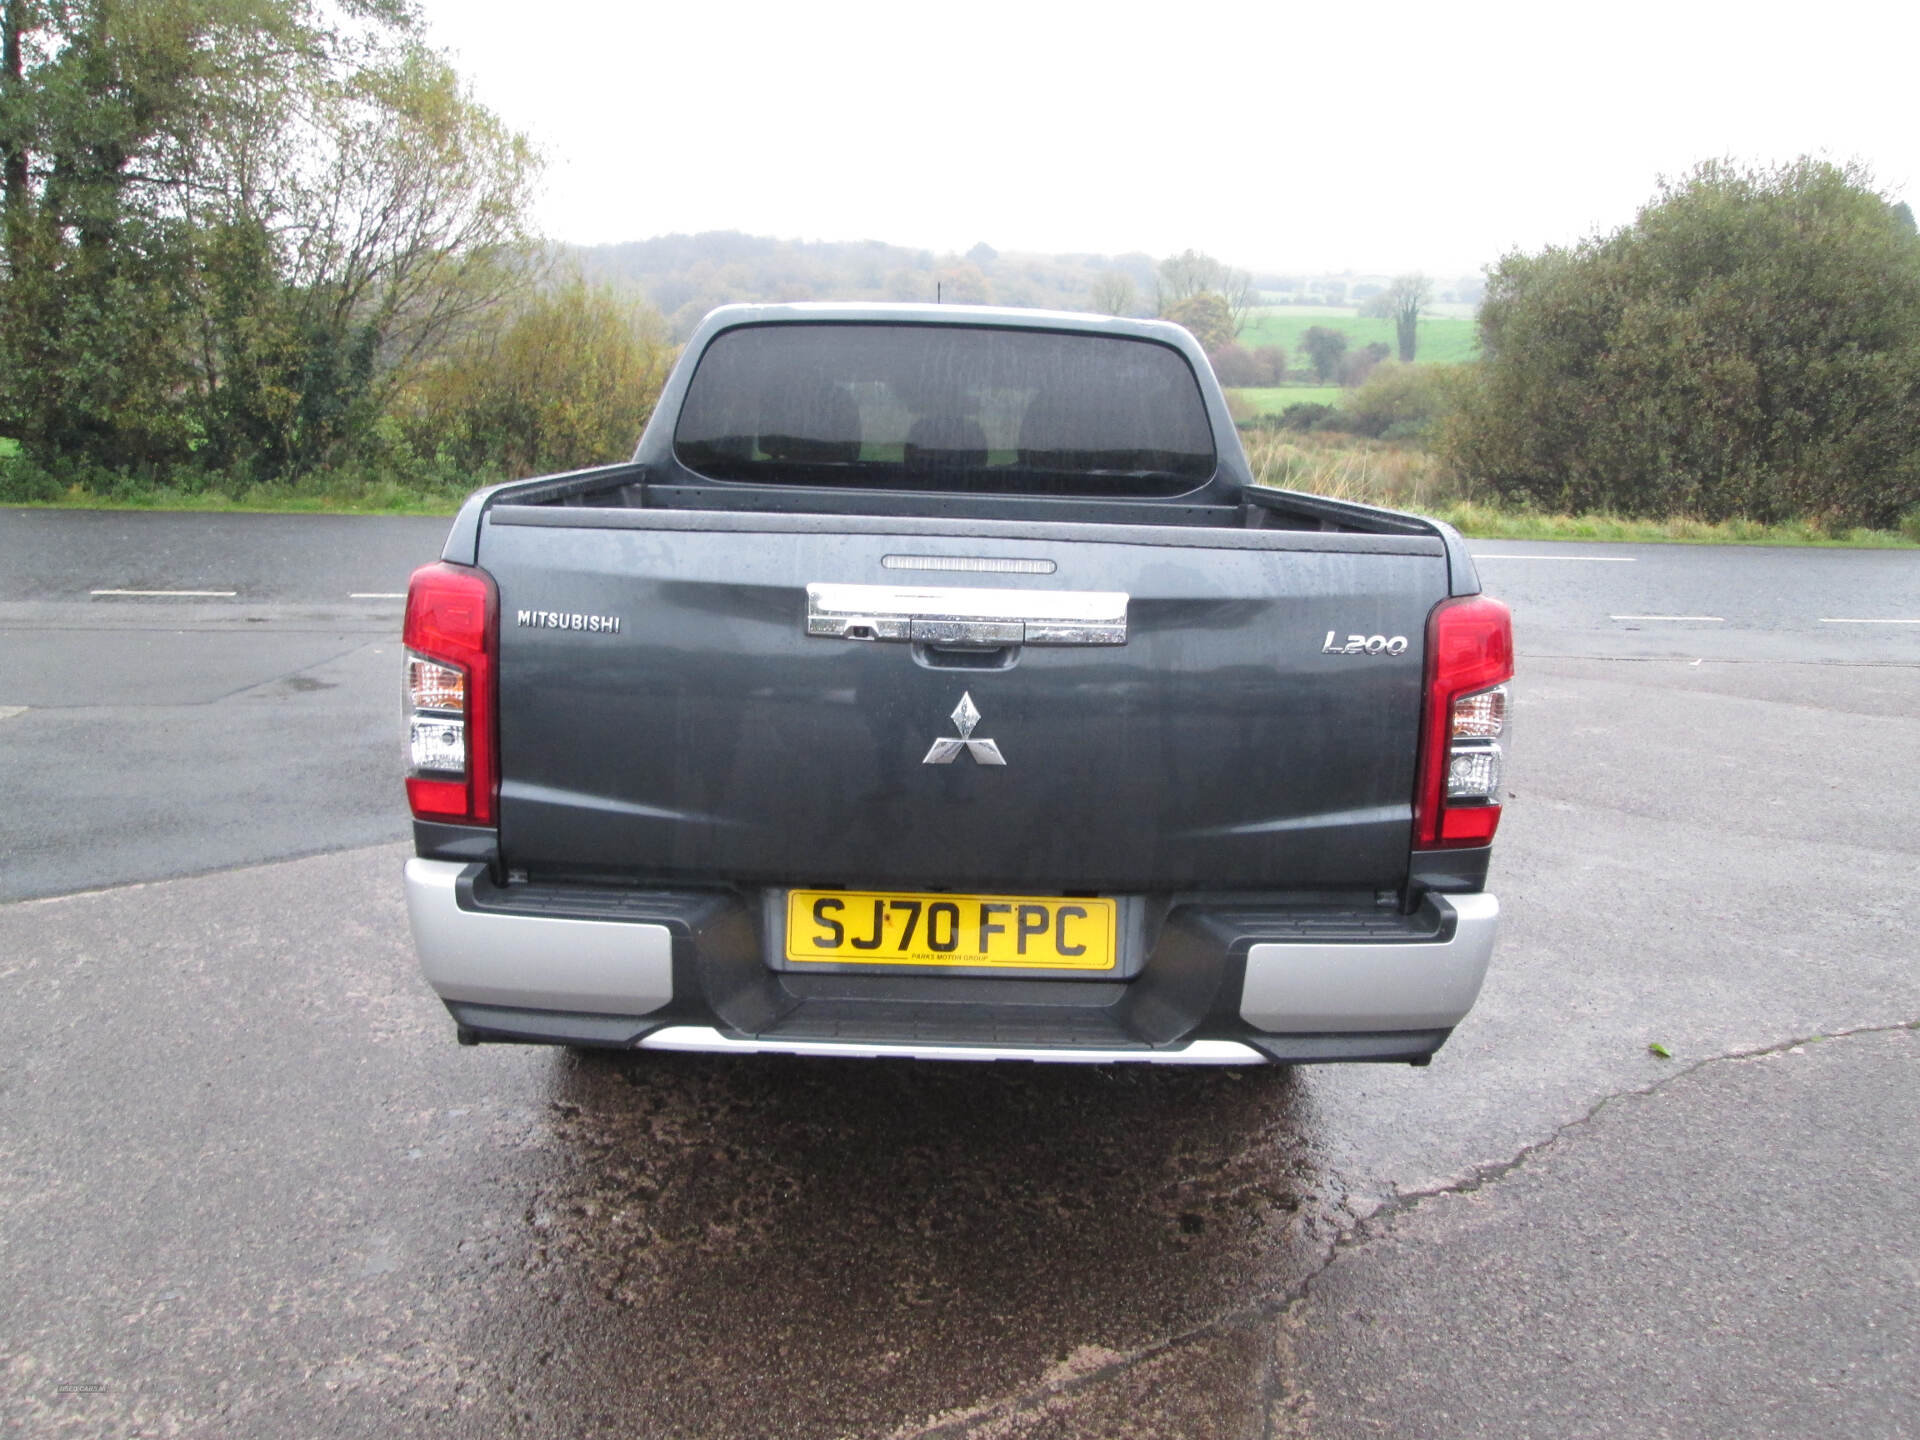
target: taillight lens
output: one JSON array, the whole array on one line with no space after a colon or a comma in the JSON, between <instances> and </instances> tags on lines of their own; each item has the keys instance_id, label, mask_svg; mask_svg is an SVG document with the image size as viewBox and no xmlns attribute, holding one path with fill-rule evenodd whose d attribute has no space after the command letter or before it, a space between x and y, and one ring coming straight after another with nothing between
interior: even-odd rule
<instances>
[{"instance_id":1,"label":"taillight lens","mask_svg":"<svg viewBox=\"0 0 1920 1440\"><path fill-rule=\"evenodd\" d=\"M403 635L406 652L407 791L413 814L421 819L478 824L493 824L497 778L492 658L497 626L497 598L492 579L479 569L438 562L417 569L410 580Z\"/></svg>"},{"instance_id":2,"label":"taillight lens","mask_svg":"<svg viewBox=\"0 0 1920 1440\"><path fill-rule=\"evenodd\" d=\"M1415 802L1415 845L1421 848L1463 847L1490 843L1500 819L1505 740L1509 729L1507 682L1514 676L1511 613L1503 603L1484 597L1464 597L1443 602L1430 613L1427 629L1426 686L1419 779Z\"/></svg>"}]
</instances>

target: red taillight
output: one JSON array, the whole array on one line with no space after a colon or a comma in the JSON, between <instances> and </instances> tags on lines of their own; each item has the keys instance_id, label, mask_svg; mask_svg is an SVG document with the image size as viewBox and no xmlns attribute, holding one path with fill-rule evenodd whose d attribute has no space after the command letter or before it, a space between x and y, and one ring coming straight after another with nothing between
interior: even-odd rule
<instances>
[{"instance_id":1,"label":"red taillight","mask_svg":"<svg viewBox=\"0 0 1920 1440\"><path fill-rule=\"evenodd\" d=\"M1484 845L1491 841L1499 824L1503 738L1508 727L1506 684L1514 675L1510 610L1504 604L1481 595L1444 601L1429 614L1426 641L1425 693L1419 773L1415 799L1415 848L1442 848Z\"/></svg>"},{"instance_id":2,"label":"red taillight","mask_svg":"<svg viewBox=\"0 0 1920 1440\"><path fill-rule=\"evenodd\" d=\"M497 628L497 595L491 578L479 569L439 562L416 569L410 580L403 632L406 653L407 791L413 814L420 819L487 825L493 823L497 783L492 654Z\"/></svg>"}]
</instances>

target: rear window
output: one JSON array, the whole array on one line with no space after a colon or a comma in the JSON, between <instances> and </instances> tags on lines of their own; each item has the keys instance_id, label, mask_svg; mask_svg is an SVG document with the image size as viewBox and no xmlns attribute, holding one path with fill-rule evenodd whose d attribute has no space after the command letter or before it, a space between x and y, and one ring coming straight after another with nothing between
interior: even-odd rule
<instances>
[{"instance_id":1,"label":"rear window","mask_svg":"<svg viewBox=\"0 0 1920 1440\"><path fill-rule=\"evenodd\" d=\"M939 325L788 323L731 329L715 338L701 358L682 407L673 442L681 463L710 477L768 483L1031 494L1160 497L1187 493L1211 479L1216 463L1212 432L1197 379L1185 358L1171 346L1136 338Z\"/></svg>"}]
</instances>

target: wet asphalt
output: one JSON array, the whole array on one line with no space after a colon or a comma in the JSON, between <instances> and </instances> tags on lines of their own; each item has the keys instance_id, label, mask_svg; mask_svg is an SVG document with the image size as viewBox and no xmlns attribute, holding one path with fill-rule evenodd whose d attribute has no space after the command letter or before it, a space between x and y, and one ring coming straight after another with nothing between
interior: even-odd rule
<instances>
[{"instance_id":1,"label":"wet asphalt","mask_svg":"<svg viewBox=\"0 0 1920 1440\"><path fill-rule=\"evenodd\" d=\"M1510 803L1492 878L1507 920L1482 1002L1431 1066L1168 1072L462 1050L415 968L400 907L395 602L347 597L399 589L441 522L301 523L304 517L0 517L0 885L0 951L0 1420L26 1434L867 1436L1619 1435L1920 1433L1913 1123L1920 911L1911 817L1920 795L1920 626L1822 623L1920 616L1920 555L1486 545L1477 550L1584 559L1488 559L1484 579L1515 603L1523 662ZM92 597L113 575L244 592L228 600ZM157 522L175 570L134 570ZM1613 620L1613 614L1720 615L1721 621Z\"/></svg>"}]
</instances>

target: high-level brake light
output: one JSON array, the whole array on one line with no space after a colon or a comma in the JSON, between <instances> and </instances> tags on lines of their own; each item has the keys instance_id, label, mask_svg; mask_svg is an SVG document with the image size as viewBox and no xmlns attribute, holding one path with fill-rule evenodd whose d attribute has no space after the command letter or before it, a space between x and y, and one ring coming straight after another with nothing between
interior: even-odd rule
<instances>
[{"instance_id":1,"label":"high-level brake light","mask_svg":"<svg viewBox=\"0 0 1920 1440\"><path fill-rule=\"evenodd\" d=\"M491 578L478 569L439 562L415 570L410 582L403 633L406 652L407 790L413 814L419 819L484 825L493 823L497 774L493 710L493 646L497 630L497 597Z\"/></svg>"},{"instance_id":2,"label":"high-level brake light","mask_svg":"<svg viewBox=\"0 0 1920 1440\"><path fill-rule=\"evenodd\" d=\"M1415 843L1418 848L1482 846L1492 841L1501 815L1502 777L1509 697L1506 683L1514 676L1511 616L1506 605L1481 595L1444 601L1431 612L1427 625L1426 679L1420 767L1415 800Z\"/></svg>"}]
</instances>

